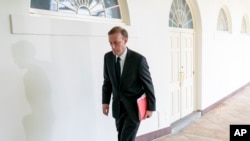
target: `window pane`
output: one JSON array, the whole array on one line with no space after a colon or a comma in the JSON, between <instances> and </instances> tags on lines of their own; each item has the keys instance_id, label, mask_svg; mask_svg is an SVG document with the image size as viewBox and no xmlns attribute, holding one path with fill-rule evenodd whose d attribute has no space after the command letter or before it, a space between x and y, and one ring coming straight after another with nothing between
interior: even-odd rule
<instances>
[{"instance_id":1,"label":"window pane","mask_svg":"<svg viewBox=\"0 0 250 141\"><path fill-rule=\"evenodd\" d=\"M50 3L51 5L50 0L31 0L31 8L41 9L50 10Z\"/></svg>"},{"instance_id":2,"label":"window pane","mask_svg":"<svg viewBox=\"0 0 250 141\"><path fill-rule=\"evenodd\" d=\"M220 31L228 31L229 30L228 25L227 18L225 13L223 9L221 9L219 15L217 23L217 30Z\"/></svg>"},{"instance_id":3,"label":"window pane","mask_svg":"<svg viewBox=\"0 0 250 141\"><path fill-rule=\"evenodd\" d=\"M90 16L90 14L89 10L85 7L81 7L78 11L78 14L86 15Z\"/></svg>"},{"instance_id":4,"label":"window pane","mask_svg":"<svg viewBox=\"0 0 250 141\"><path fill-rule=\"evenodd\" d=\"M114 6L118 5L118 4L117 0L106 0L104 1L105 5L105 8L113 7Z\"/></svg>"},{"instance_id":5,"label":"window pane","mask_svg":"<svg viewBox=\"0 0 250 141\"><path fill-rule=\"evenodd\" d=\"M102 17L106 17L105 14L105 12L103 11L100 11L92 13L92 16Z\"/></svg>"},{"instance_id":6,"label":"window pane","mask_svg":"<svg viewBox=\"0 0 250 141\"><path fill-rule=\"evenodd\" d=\"M245 18L243 18L241 28L241 33L247 33L247 27L246 24L247 26Z\"/></svg>"},{"instance_id":7,"label":"window pane","mask_svg":"<svg viewBox=\"0 0 250 141\"><path fill-rule=\"evenodd\" d=\"M185 0L174 0L172 4L171 9L169 16L169 26L172 27L183 28L187 28L191 29L193 28L193 24L192 17L189 7L186 2Z\"/></svg>"},{"instance_id":8,"label":"window pane","mask_svg":"<svg viewBox=\"0 0 250 141\"><path fill-rule=\"evenodd\" d=\"M117 0L31 0L31 8L47 10L60 12L65 13L79 14L84 15L101 17L108 18L115 18L119 19L121 18L119 5L118 4Z\"/></svg>"},{"instance_id":9,"label":"window pane","mask_svg":"<svg viewBox=\"0 0 250 141\"><path fill-rule=\"evenodd\" d=\"M110 18L122 19L121 18L120 13L120 9L118 7L114 7L116 8L108 9L106 11L106 16Z\"/></svg>"}]
</instances>

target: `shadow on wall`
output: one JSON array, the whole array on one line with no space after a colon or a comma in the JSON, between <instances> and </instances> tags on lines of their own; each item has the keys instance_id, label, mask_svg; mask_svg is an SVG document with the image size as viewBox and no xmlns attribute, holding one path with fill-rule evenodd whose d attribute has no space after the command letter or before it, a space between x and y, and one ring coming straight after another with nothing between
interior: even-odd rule
<instances>
[{"instance_id":1,"label":"shadow on wall","mask_svg":"<svg viewBox=\"0 0 250 141\"><path fill-rule=\"evenodd\" d=\"M20 41L12 46L12 51L15 62L20 68L27 70L23 77L25 87L25 91L27 99L30 105L31 113L23 118L23 125L26 133L27 141L50 141L51 137L52 125L54 121L54 118L51 103L51 87L49 79L45 69L44 68L48 67L46 63L40 61L35 58L36 51L33 45L26 41Z\"/></svg>"}]
</instances>

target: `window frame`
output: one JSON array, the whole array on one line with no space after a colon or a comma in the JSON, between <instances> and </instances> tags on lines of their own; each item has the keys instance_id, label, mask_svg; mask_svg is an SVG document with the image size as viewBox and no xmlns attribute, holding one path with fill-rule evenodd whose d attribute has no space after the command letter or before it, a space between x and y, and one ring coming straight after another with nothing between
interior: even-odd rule
<instances>
[{"instance_id":1,"label":"window frame","mask_svg":"<svg viewBox=\"0 0 250 141\"><path fill-rule=\"evenodd\" d=\"M216 30L217 32L232 33L232 27L231 18L228 10L225 6L221 8L220 8L217 18L216 26ZM219 22L221 19L219 18L222 18L221 15L225 16L223 18L224 22L226 19L226 30L222 30L217 26L219 26ZM222 28L225 29L225 27ZM225 26L224 24L223 26ZM224 13L221 13L222 12Z\"/></svg>"},{"instance_id":2,"label":"window frame","mask_svg":"<svg viewBox=\"0 0 250 141\"><path fill-rule=\"evenodd\" d=\"M186 0L173 0L171 6L169 16L169 27L175 28L179 28L192 29L194 28L193 17L190 7L187 2ZM182 23L179 23L180 22ZM177 26L174 26L175 25Z\"/></svg>"},{"instance_id":3,"label":"window frame","mask_svg":"<svg viewBox=\"0 0 250 141\"><path fill-rule=\"evenodd\" d=\"M40 9L34 8L29 7L29 14L33 16L45 16L58 18L67 19L72 19L88 21L104 22L119 23L123 23L122 9L119 0L117 0L119 6L120 14L120 19L113 18L101 17L95 16L91 16L80 14L67 13L55 11L47 10Z\"/></svg>"}]
</instances>

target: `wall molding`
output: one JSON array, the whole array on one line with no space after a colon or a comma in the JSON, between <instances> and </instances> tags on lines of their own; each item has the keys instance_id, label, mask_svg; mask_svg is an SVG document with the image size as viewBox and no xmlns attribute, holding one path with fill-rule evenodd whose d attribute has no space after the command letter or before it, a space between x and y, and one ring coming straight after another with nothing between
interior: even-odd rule
<instances>
[{"instance_id":1,"label":"wall molding","mask_svg":"<svg viewBox=\"0 0 250 141\"><path fill-rule=\"evenodd\" d=\"M22 15L12 14L14 15L10 15L10 19L11 29L12 34L21 34L42 35L51 35L72 36L107 36L107 31L108 33L109 29L116 25L123 26L124 26L124 23L115 22L99 21L101 22L95 21L85 21L75 18L67 18L55 17L39 15Z\"/></svg>"}]
</instances>

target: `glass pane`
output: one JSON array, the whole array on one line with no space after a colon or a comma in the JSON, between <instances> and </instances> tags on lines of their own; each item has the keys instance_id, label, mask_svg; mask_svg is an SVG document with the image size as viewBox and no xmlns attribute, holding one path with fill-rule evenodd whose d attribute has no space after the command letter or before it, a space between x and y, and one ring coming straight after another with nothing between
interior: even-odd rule
<instances>
[{"instance_id":1,"label":"glass pane","mask_svg":"<svg viewBox=\"0 0 250 141\"><path fill-rule=\"evenodd\" d=\"M50 0L31 0L31 6L30 4L31 8L42 9L46 10L50 10L50 3L51 5Z\"/></svg>"},{"instance_id":2,"label":"glass pane","mask_svg":"<svg viewBox=\"0 0 250 141\"><path fill-rule=\"evenodd\" d=\"M241 28L241 33L247 33L247 29L246 22L245 18L243 18Z\"/></svg>"},{"instance_id":3,"label":"glass pane","mask_svg":"<svg viewBox=\"0 0 250 141\"><path fill-rule=\"evenodd\" d=\"M114 7L116 8L108 9L106 11L106 15L108 18L112 18L121 19L120 12L120 11L119 7Z\"/></svg>"},{"instance_id":4,"label":"glass pane","mask_svg":"<svg viewBox=\"0 0 250 141\"><path fill-rule=\"evenodd\" d=\"M103 11L98 11L100 12L96 12L92 13L92 16L102 17L106 17L105 12Z\"/></svg>"},{"instance_id":5,"label":"glass pane","mask_svg":"<svg viewBox=\"0 0 250 141\"><path fill-rule=\"evenodd\" d=\"M169 16L169 26L172 27L184 28L188 28L192 29L193 27L192 17L189 7L186 2L185 0L174 0L172 4L171 9Z\"/></svg>"},{"instance_id":6,"label":"glass pane","mask_svg":"<svg viewBox=\"0 0 250 141\"><path fill-rule=\"evenodd\" d=\"M94 0L90 3L89 8L91 11L96 11L102 9L103 11L104 7L104 6L101 0Z\"/></svg>"},{"instance_id":7,"label":"glass pane","mask_svg":"<svg viewBox=\"0 0 250 141\"><path fill-rule=\"evenodd\" d=\"M118 4L117 0L104 0L105 8L113 7L114 6L118 5Z\"/></svg>"},{"instance_id":8,"label":"glass pane","mask_svg":"<svg viewBox=\"0 0 250 141\"><path fill-rule=\"evenodd\" d=\"M217 23L217 30L220 31L228 31L228 24L226 15L223 9L221 9L219 15Z\"/></svg>"},{"instance_id":9,"label":"glass pane","mask_svg":"<svg viewBox=\"0 0 250 141\"><path fill-rule=\"evenodd\" d=\"M86 7L82 7L78 10L78 14L81 14L90 16L91 13L90 12Z\"/></svg>"},{"instance_id":10,"label":"glass pane","mask_svg":"<svg viewBox=\"0 0 250 141\"><path fill-rule=\"evenodd\" d=\"M58 5L58 11L66 13L77 13L77 11L76 7L73 7L75 6L71 3L70 2L70 1L63 0L59 0L61 1Z\"/></svg>"},{"instance_id":11,"label":"glass pane","mask_svg":"<svg viewBox=\"0 0 250 141\"><path fill-rule=\"evenodd\" d=\"M64 6L64 8L62 5L60 8L59 6L59 11L63 13L69 13L73 14L77 12L72 10L73 9L69 9L69 8Z\"/></svg>"},{"instance_id":12,"label":"glass pane","mask_svg":"<svg viewBox=\"0 0 250 141\"><path fill-rule=\"evenodd\" d=\"M121 18L119 6L117 0L31 0L31 8L47 10L54 11L56 11L64 13L69 13L85 15L102 17L107 18L115 18L119 19Z\"/></svg>"}]
</instances>

